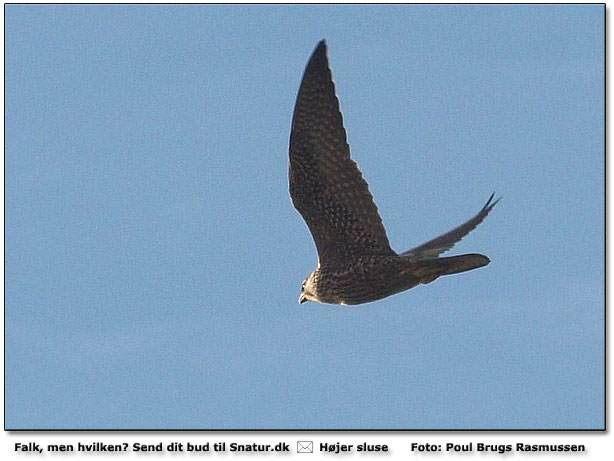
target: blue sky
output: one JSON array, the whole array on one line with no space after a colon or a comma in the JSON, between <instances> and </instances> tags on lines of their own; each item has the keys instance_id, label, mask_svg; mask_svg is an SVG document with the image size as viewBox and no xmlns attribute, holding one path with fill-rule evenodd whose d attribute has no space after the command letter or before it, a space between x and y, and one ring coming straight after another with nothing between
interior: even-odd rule
<instances>
[{"instance_id":1,"label":"blue sky","mask_svg":"<svg viewBox=\"0 0 614 461\"><path fill-rule=\"evenodd\" d=\"M603 5L432 6L7 6L6 11L6 144L5 399L7 428L263 428L598 429L604 426L604 186ZM307 59L320 38L325 38L353 156L369 184L394 249L403 251L458 225L479 210L493 190L504 197L486 221L449 253L480 252L493 260L486 268L450 277L374 303L352 307L296 303L303 279L317 264L310 232L291 204L287 190L287 148L294 101Z\"/></svg>"}]
</instances>

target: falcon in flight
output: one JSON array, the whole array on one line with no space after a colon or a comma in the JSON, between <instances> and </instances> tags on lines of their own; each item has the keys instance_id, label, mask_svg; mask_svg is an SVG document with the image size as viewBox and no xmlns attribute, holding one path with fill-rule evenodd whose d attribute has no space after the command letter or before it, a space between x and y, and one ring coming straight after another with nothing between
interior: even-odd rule
<instances>
[{"instance_id":1,"label":"falcon in flight","mask_svg":"<svg viewBox=\"0 0 614 461\"><path fill-rule=\"evenodd\" d=\"M353 305L374 301L433 281L443 275L460 273L487 265L491 261L482 254L467 254L449 257L440 257L485 219L497 202L492 195L484 206L473 218L444 234L405 252L398 254L392 249L367 184L351 157L333 80L327 57L326 44L323 39L315 49L306 67L296 101L291 130L289 152L289 188L293 204L307 223L316 245L319 259L317 268L303 282L299 302L312 301L332 304Z\"/></svg>"}]
</instances>

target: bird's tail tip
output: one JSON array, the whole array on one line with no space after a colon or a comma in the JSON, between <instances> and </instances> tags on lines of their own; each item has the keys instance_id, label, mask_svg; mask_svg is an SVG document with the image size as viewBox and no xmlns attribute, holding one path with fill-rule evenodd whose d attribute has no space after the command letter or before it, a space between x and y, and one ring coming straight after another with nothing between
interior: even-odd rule
<instances>
[{"instance_id":1,"label":"bird's tail tip","mask_svg":"<svg viewBox=\"0 0 614 461\"><path fill-rule=\"evenodd\" d=\"M479 268L488 265L491 261L487 256L479 254L466 254L462 255L420 261L417 268L413 272L414 275L420 278L420 283L429 283L441 276L455 274Z\"/></svg>"}]
</instances>

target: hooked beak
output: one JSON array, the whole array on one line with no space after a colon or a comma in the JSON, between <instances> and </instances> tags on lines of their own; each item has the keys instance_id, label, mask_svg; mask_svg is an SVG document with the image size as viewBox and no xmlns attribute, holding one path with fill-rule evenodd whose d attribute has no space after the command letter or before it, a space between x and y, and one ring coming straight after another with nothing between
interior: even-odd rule
<instances>
[{"instance_id":1,"label":"hooked beak","mask_svg":"<svg viewBox=\"0 0 614 461\"><path fill-rule=\"evenodd\" d=\"M299 297L299 304L301 304L307 301L307 299L303 293L301 293Z\"/></svg>"}]
</instances>

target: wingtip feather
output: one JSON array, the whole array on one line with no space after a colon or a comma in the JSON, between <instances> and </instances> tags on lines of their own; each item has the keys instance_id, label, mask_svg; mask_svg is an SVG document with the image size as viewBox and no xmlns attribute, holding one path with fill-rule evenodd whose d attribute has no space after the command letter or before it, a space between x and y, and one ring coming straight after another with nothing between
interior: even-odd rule
<instances>
[{"instance_id":1,"label":"wingtip feather","mask_svg":"<svg viewBox=\"0 0 614 461\"><path fill-rule=\"evenodd\" d=\"M487 213L500 201L502 197L498 197L493 203L493 200L495 196L495 192L493 192L487 201L482 210L482 212L486 212Z\"/></svg>"}]
</instances>

